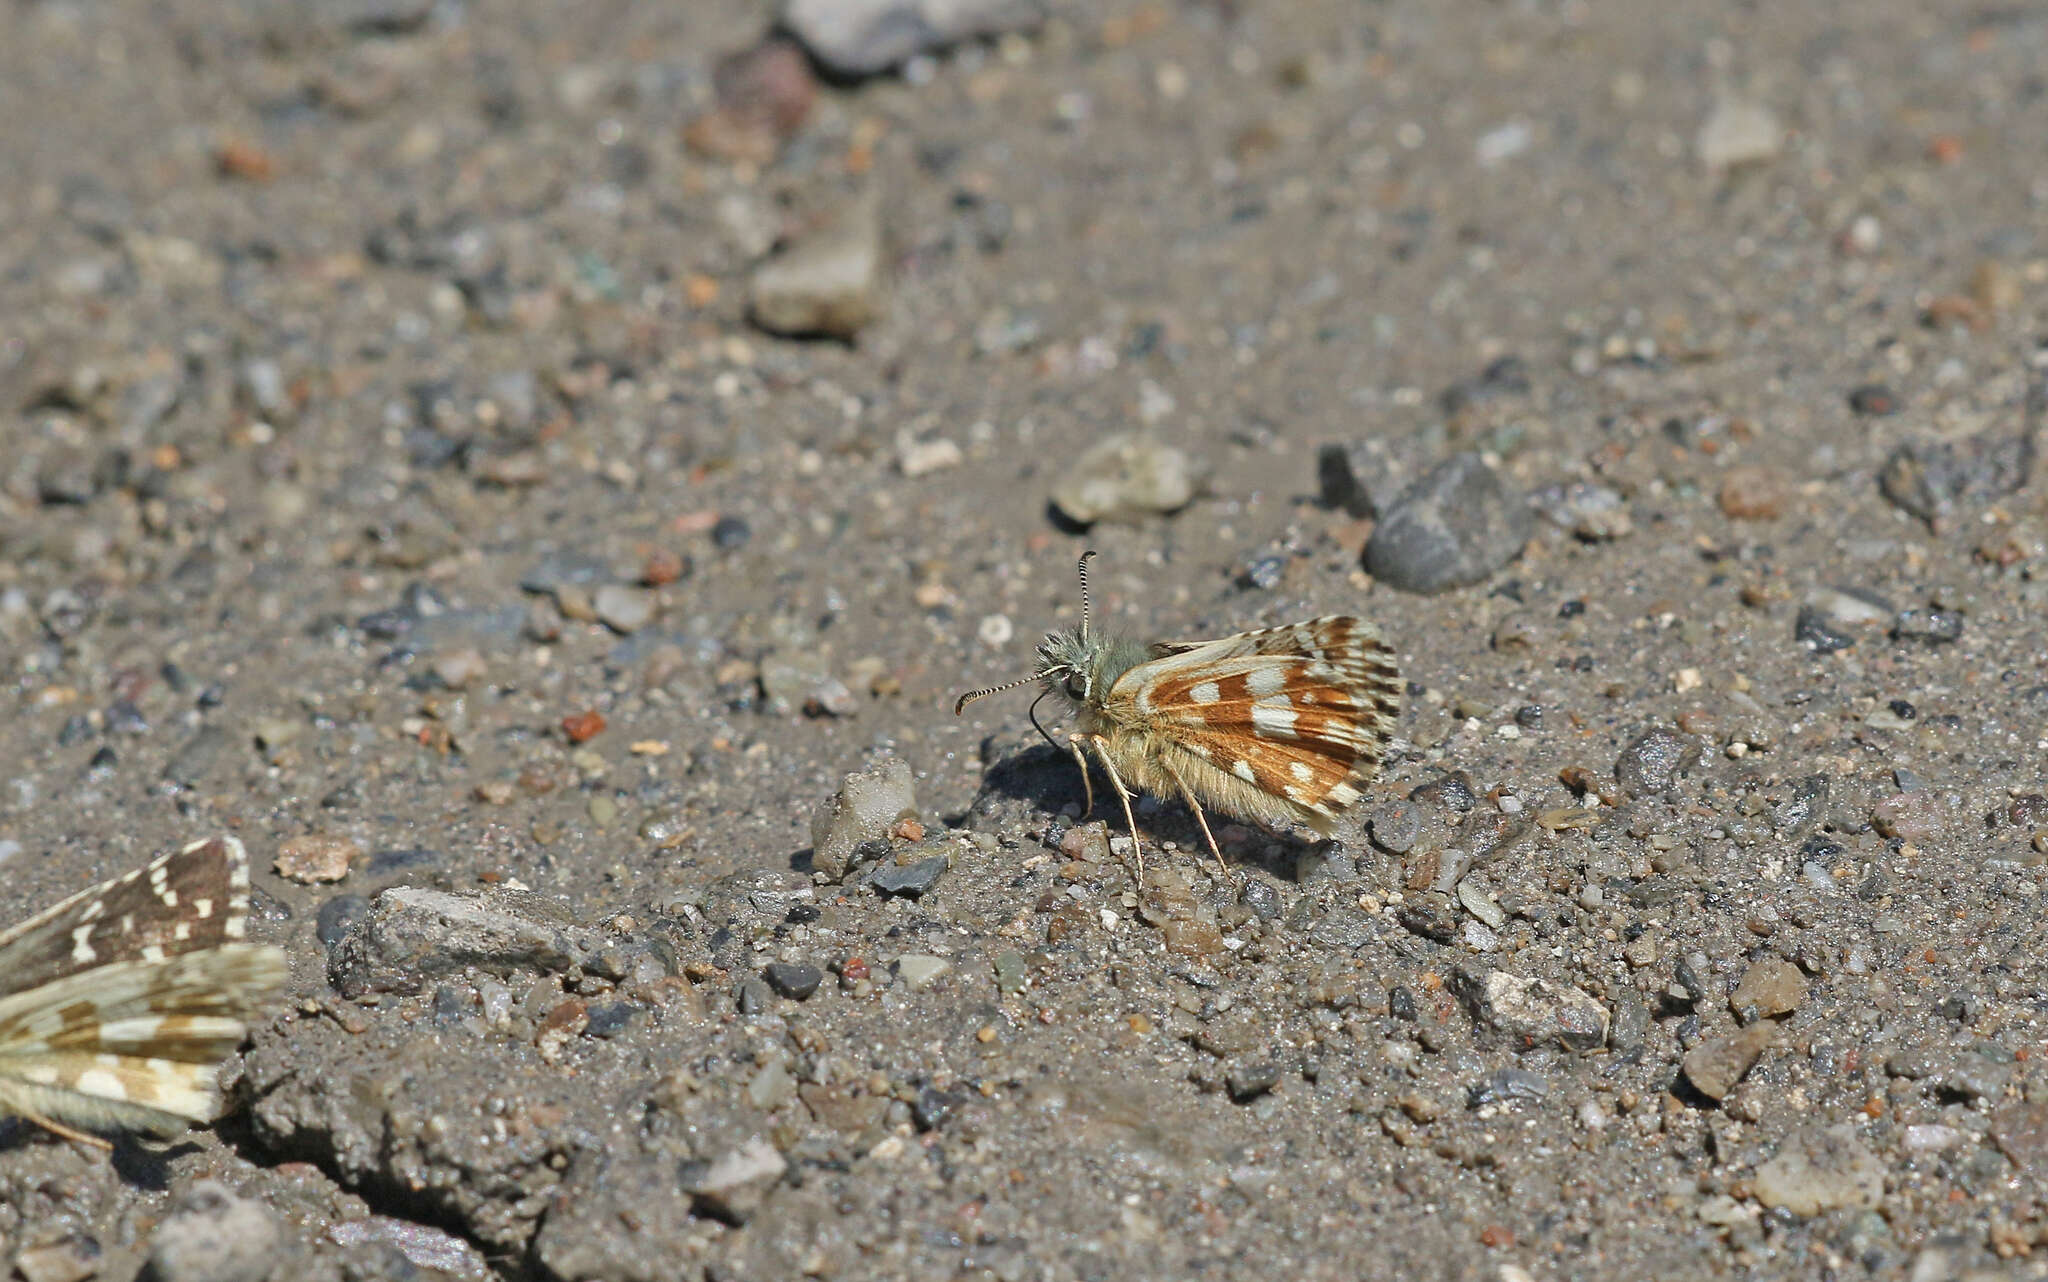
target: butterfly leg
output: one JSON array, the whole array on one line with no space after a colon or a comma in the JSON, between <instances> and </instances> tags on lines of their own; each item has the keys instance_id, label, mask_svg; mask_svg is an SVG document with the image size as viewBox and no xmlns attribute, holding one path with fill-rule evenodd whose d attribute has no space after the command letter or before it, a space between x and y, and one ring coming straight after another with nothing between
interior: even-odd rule
<instances>
[{"instance_id":1,"label":"butterfly leg","mask_svg":"<svg viewBox=\"0 0 2048 1282\"><path fill-rule=\"evenodd\" d=\"M1068 743L1079 768L1083 779L1085 804L1082 819L1093 812L1092 780L1086 758L1081 748L1082 735L1076 734L1069 736Z\"/></svg>"},{"instance_id":2,"label":"butterfly leg","mask_svg":"<svg viewBox=\"0 0 2048 1282\"><path fill-rule=\"evenodd\" d=\"M1070 744L1075 747L1076 754L1080 756L1078 744L1085 738L1104 767L1121 802L1132 839L1137 884L1141 889L1144 884L1144 871L1141 842L1139 838L1131 805L1131 792L1120 776L1107 750L1107 741L1100 735L1076 735L1070 736Z\"/></svg>"},{"instance_id":3,"label":"butterfly leg","mask_svg":"<svg viewBox=\"0 0 2048 1282\"><path fill-rule=\"evenodd\" d=\"M24 1111L17 1114L21 1119L43 1128L61 1138L104 1151L111 1151L113 1144L104 1138L77 1130L36 1113Z\"/></svg>"},{"instance_id":4,"label":"butterfly leg","mask_svg":"<svg viewBox=\"0 0 2048 1282\"><path fill-rule=\"evenodd\" d=\"M1177 774L1171 774L1197 821L1216 861L1225 884L1238 885L1240 880L1231 870L1220 853L1220 849L1207 822L1205 813L1195 794Z\"/></svg>"}]
</instances>

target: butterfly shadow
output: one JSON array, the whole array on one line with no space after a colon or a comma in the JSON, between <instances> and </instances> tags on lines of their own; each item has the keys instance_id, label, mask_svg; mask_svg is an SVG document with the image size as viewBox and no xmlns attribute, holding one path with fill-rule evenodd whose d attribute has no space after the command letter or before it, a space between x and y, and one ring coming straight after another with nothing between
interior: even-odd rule
<instances>
[{"instance_id":1,"label":"butterfly shadow","mask_svg":"<svg viewBox=\"0 0 2048 1282\"><path fill-rule=\"evenodd\" d=\"M1095 808L1087 812L1088 786L1072 754L1031 736L992 736L982 744L981 760L988 762L979 792L965 813L945 818L950 825L999 830L1043 825L1048 817L1063 827L1107 823L1111 837L1129 837L1121 807L1106 772L1094 760L1087 763ZM1328 860L1347 858L1340 842L1276 832L1251 822L1250 839L1222 844L1224 862L1236 869L1259 869L1284 882L1304 882ZM1163 853L1159 842L1171 839L1178 847L1176 858L1196 858L1213 868L1213 860L1193 812L1179 799L1154 798L1132 801L1150 869ZM1210 828L1218 830L1236 821L1209 811Z\"/></svg>"},{"instance_id":2,"label":"butterfly shadow","mask_svg":"<svg viewBox=\"0 0 2048 1282\"><path fill-rule=\"evenodd\" d=\"M124 1184L139 1192L162 1193L170 1188L173 1165L178 1159L199 1151L202 1146L188 1137L154 1145L124 1133L106 1136L111 1144L105 1160ZM22 1151L44 1143L74 1148L80 1153L97 1156L99 1149L53 1133L27 1119L0 1119L0 1153Z\"/></svg>"}]
</instances>

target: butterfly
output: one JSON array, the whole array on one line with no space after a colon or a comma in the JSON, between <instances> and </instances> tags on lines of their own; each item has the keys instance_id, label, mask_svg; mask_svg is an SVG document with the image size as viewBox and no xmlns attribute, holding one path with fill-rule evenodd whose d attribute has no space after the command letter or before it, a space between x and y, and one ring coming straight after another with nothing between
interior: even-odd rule
<instances>
[{"instance_id":1,"label":"butterfly","mask_svg":"<svg viewBox=\"0 0 2048 1282\"><path fill-rule=\"evenodd\" d=\"M285 954L278 948L246 942L250 889L247 854L239 839L217 835L166 854L133 871L66 899L0 935L0 1117L16 1116L74 1140L105 1147L105 1141L85 1132L138 1131L160 1139L218 1116L216 1076L220 1062L242 1043L248 1022L289 976Z\"/></svg>"},{"instance_id":2,"label":"butterfly","mask_svg":"<svg viewBox=\"0 0 2048 1282\"><path fill-rule=\"evenodd\" d=\"M1184 800L1196 818L1211 851L1229 875L1203 809L1205 804L1226 815L1273 825L1300 823L1328 838L1341 814L1362 800L1364 784L1379 770L1399 715L1403 686L1392 652L1371 622L1332 615L1205 641L1143 642L1091 632L1087 576L1092 550L1081 557L1082 614L1079 628L1049 633L1037 648L1037 667L1029 677L960 695L955 715L976 699L1035 682L1070 702L1080 728L1066 737L1094 806L1086 752L1100 762L1117 793L1138 851L1131 797L1135 791ZM1142 883L1142 852L1135 857Z\"/></svg>"}]
</instances>

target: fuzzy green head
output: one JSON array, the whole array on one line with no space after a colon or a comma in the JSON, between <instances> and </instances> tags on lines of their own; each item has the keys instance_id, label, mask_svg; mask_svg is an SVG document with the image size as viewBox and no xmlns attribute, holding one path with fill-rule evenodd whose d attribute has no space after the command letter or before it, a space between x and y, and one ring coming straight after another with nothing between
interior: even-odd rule
<instances>
[{"instance_id":1,"label":"fuzzy green head","mask_svg":"<svg viewBox=\"0 0 2048 1282\"><path fill-rule=\"evenodd\" d=\"M1082 615L1077 628L1049 633L1037 648L1038 662L1032 675L1008 683L962 694L955 705L956 716L975 699L1038 681L1050 692L1062 693L1079 705L1101 702L1120 675L1149 656L1145 646L1122 638L1091 635L1087 564L1096 553L1089 551L1081 557L1078 568L1082 591Z\"/></svg>"},{"instance_id":2,"label":"fuzzy green head","mask_svg":"<svg viewBox=\"0 0 2048 1282\"><path fill-rule=\"evenodd\" d=\"M1050 633L1038 647L1039 664L1034 675L1050 691L1060 692L1078 704L1096 703L1105 697L1119 676L1148 657L1143 644L1118 636L1088 635L1085 627Z\"/></svg>"}]
</instances>

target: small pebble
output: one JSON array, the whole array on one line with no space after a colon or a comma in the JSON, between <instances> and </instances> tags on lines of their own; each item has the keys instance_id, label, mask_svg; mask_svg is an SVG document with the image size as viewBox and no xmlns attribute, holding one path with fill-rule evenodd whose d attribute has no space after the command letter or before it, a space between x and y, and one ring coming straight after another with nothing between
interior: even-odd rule
<instances>
[{"instance_id":1,"label":"small pebble","mask_svg":"<svg viewBox=\"0 0 2048 1282\"><path fill-rule=\"evenodd\" d=\"M644 627L654 619L659 598L647 589L615 583L608 583L596 588L592 598L593 609L598 619L618 633L629 634Z\"/></svg>"},{"instance_id":2,"label":"small pebble","mask_svg":"<svg viewBox=\"0 0 2048 1282\"><path fill-rule=\"evenodd\" d=\"M1518 556L1533 534L1534 516L1521 495L1513 491L1478 455L1466 452L1440 464L1400 496L1375 527L1362 555L1366 572L1393 587L1422 594L1434 594L1480 582Z\"/></svg>"},{"instance_id":3,"label":"small pebble","mask_svg":"<svg viewBox=\"0 0 2048 1282\"><path fill-rule=\"evenodd\" d=\"M1066 519L1080 526L1102 521L1133 522L1149 516L1175 512L1193 500L1201 480L1201 469L1187 453L1143 433L1119 433L1104 437L1069 465L1061 468L1050 499Z\"/></svg>"},{"instance_id":4,"label":"small pebble","mask_svg":"<svg viewBox=\"0 0 2048 1282\"><path fill-rule=\"evenodd\" d=\"M941 439L911 444L898 453L898 468L906 478L914 478L959 466L965 460L960 445L948 439Z\"/></svg>"},{"instance_id":5,"label":"small pebble","mask_svg":"<svg viewBox=\"0 0 2048 1282\"><path fill-rule=\"evenodd\" d=\"M911 991L921 991L930 987L952 969L952 963L946 959L934 956L918 954L906 954L898 958L896 965L896 974Z\"/></svg>"},{"instance_id":6,"label":"small pebble","mask_svg":"<svg viewBox=\"0 0 2048 1282\"><path fill-rule=\"evenodd\" d=\"M1762 104L1736 97L1722 97L1702 124L1695 140L1695 150L1703 167L1719 173L1743 165L1765 162L1777 156L1783 145L1784 128L1772 111Z\"/></svg>"},{"instance_id":7,"label":"small pebble","mask_svg":"<svg viewBox=\"0 0 2048 1282\"><path fill-rule=\"evenodd\" d=\"M308 834L287 839L279 845L274 864L276 873L287 880L303 884L338 882L347 876L353 863L363 852L358 844L344 837Z\"/></svg>"},{"instance_id":8,"label":"small pebble","mask_svg":"<svg viewBox=\"0 0 2048 1282\"><path fill-rule=\"evenodd\" d=\"M713 524L710 534L714 545L722 550L735 550L746 545L750 539L752 532L749 524L745 519L735 515L722 516Z\"/></svg>"}]
</instances>

